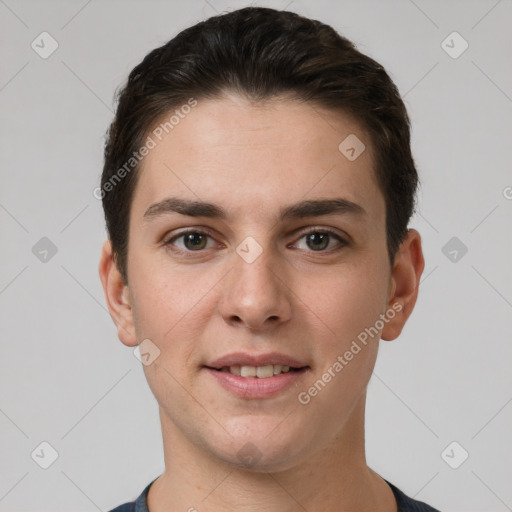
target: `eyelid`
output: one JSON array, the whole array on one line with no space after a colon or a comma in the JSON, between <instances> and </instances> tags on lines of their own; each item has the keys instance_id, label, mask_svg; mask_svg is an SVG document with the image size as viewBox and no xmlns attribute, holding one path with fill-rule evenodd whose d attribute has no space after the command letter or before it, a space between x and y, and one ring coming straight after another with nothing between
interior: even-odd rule
<instances>
[{"instance_id":1,"label":"eyelid","mask_svg":"<svg viewBox=\"0 0 512 512\"><path fill-rule=\"evenodd\" d=\"M207 235L213 238L215 237L214 231L206 227L188 227L173 233L171 236L165 236L164 239L168 242L186 234L194 233Z\"/></svg>"},{"instance_id":2,"label":"eyelid","mask_svg":"<svg viewBox=\"0 0 512 512\"><path fill-rule=\"evenodd\" d=\"M297 233L300 233L302 236L306 234L319 232L332 234L340 237L341 238L350 238L349 235L342 230L335 228L324 226L319 225L317 226L309 226L305 228L297 230Z\"/></svg>"}]
</instances>

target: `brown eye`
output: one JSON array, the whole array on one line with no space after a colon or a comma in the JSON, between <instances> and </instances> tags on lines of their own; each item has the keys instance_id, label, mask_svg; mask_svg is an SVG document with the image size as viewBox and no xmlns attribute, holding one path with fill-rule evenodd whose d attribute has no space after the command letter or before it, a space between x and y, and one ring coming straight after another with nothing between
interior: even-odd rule
<instances>
[{"instance_id":1,"label":"brown eye","mask_svg":"<svg viewBox=\"0 0 512 512\"><path fill-rule=\"evenodd\" d=\"M323 250L327 248L329 244L330 239L330 235L325 233L314 233L306 235L306 243L309 248L315 251L319 250Z\"/></svg>"},{"instance_id":2,"label":"brown eye","mask_svg":"<svg viewBox=\"0 0 512 512\"><path fill-rule=\"evenodd\" d=\"M334 232L327 230L315 229L303 234L295 245L295 247L303 250L317 252L327 252L344 247L347 243L341 236ZM302 242L303 239L305 243Z\"/></svg>"},{"instance_id":3,"label":"brown eye","mask_svg":"<svg viewBox=\"0 0 512 512\"><path fill-rule=\"evenodd\" d=\"M188 231L175 236L168 240L165 244L166 245L175 247L178 251L189 252L197 252L211 247L213 244L208 245L209 241L213 242L213 240L209 234L198 231Z\"/></svg>"},{"instance_id":4,"label":"brown eye","mask_svg":"<svg viewBox=\"0 0 512 512\"><path fill-rule=\"evenodd\" d=\"M206 243L207 239L205 235L197 233L192 233L184 235L184 245L187 249L192 250L197 250L206 248Z\"/></svg>"}]
</instances>

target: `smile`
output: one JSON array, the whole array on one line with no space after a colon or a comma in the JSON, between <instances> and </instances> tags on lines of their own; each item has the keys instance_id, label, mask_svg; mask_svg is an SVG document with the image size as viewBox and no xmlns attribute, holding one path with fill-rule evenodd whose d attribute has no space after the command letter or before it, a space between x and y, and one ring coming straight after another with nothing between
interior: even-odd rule
<instances>
[{"instance_id":1,"label":"smile","mask_svg":"<svg viewBox=\"0 0 512 512\"><path fill-rule=\"evenodd\" d=\"M296 371L299 369L284 365L279 365L254 366L242 366L238 365L232 366L225 366L216 371L228 372L234 375L245 377L254 377L262 379L271 377L292 371Z\"/></svg>"}]
</instances>

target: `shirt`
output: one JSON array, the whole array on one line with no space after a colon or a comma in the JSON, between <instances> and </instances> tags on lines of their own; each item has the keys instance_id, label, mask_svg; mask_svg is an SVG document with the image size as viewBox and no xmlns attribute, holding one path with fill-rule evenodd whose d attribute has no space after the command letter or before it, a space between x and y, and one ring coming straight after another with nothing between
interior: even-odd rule
<instances>
[{"instance_id":1,"label":"shirt","mask_svg":"<svg viewBox=\"0 0 512 512\"><path fill-rule=\"evenodd\" d=\"M386 480L385 481L390 487L396 499L398 507L398 512L441 512L438 510L433 508L427 504L410 498L403 493L402 491ZM150 483L149 483L135 501L125 503L111 510L110 512L149 512L147 505L147 495L150 487L156 478Z\"/></svg>"}]
</instances>

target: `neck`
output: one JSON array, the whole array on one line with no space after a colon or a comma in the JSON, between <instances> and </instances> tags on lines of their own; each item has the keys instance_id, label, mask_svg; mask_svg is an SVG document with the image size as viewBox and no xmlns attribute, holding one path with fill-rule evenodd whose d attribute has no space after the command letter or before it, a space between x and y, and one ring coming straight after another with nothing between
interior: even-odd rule
<instances>
[{"instance_id":1,"label":"neck","mask_svg":"<svg viewBox=\"0 0 512 512\"><path fill-rule=\"evenodd\" d=\"M334 440L308 458L286 469L275 471L243 469L227 464L193 444L180 432L161 409L160 413L164 445L165 471L151 486L148 496L149 512L173 512L177 511L206 512L230 511L253 512L264 510L270 512L295 512L299 510L322 510L326 512L345 510L396 512L397 508L393 493L384 480L367 466L365 457L364 436L364 418L365 396L363 396Z\"/></svg>"}]
</instances>

